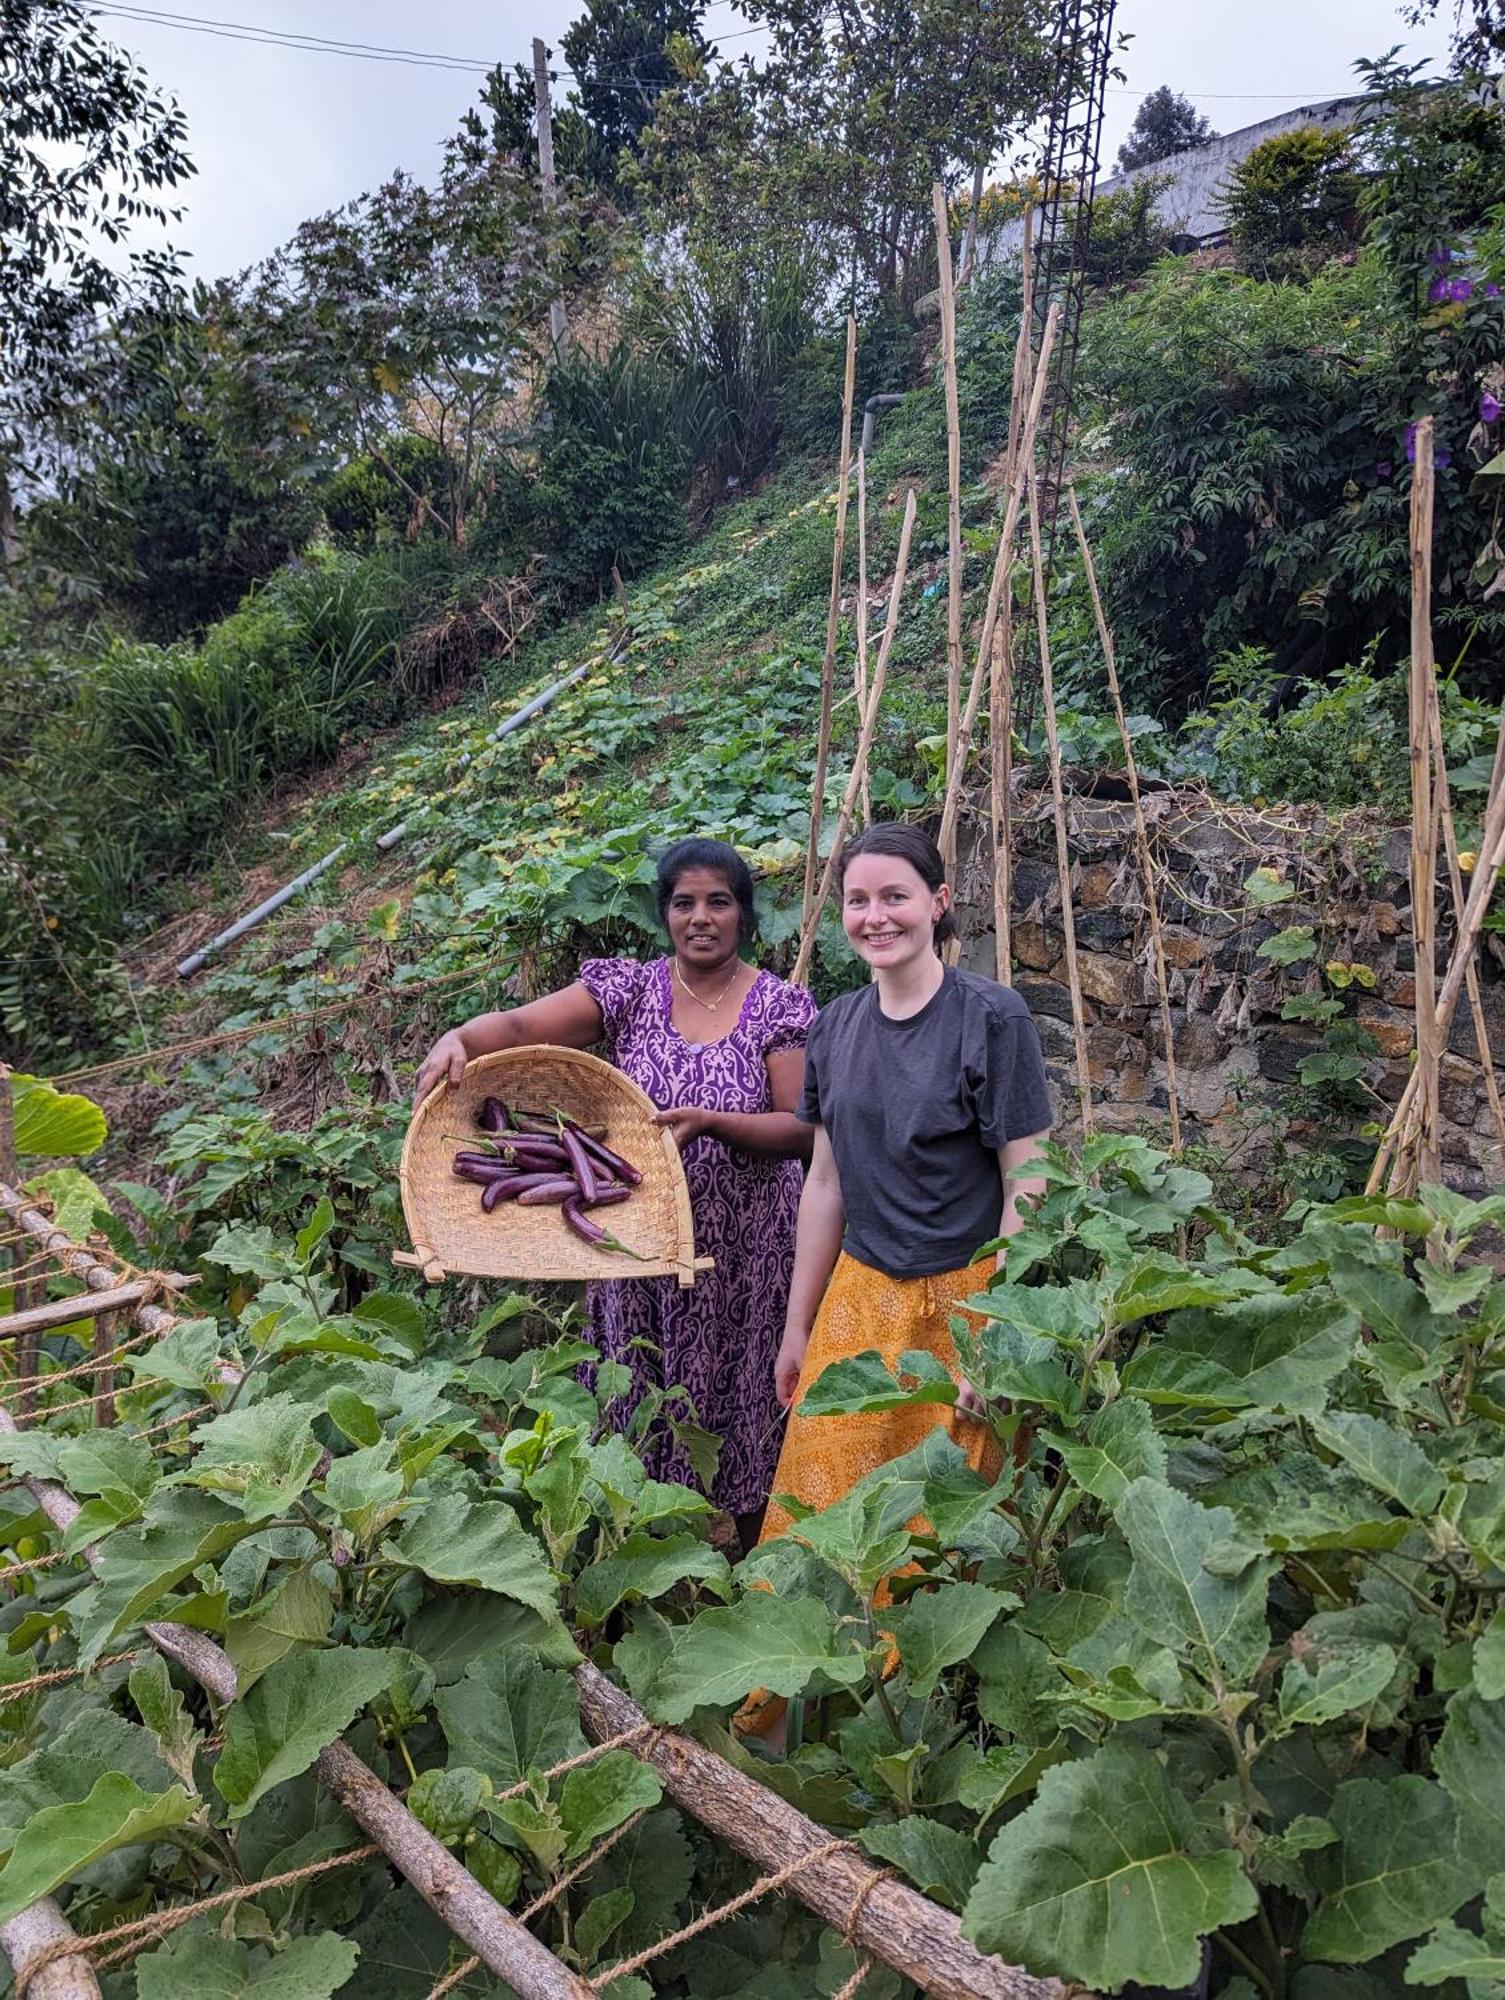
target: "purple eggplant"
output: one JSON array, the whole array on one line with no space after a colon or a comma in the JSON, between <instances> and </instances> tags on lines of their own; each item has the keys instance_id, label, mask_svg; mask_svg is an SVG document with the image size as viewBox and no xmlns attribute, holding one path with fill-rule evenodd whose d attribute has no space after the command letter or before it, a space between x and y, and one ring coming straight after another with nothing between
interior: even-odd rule
<instances>
[{"instance_id":1,"label":"purple eggplant","mask_svg":"<svg viewBox=\"0 0 1505 2000\"><path fill-rule=\"evenodd\" d=\"M495 1135L503 1134L510 1129L511 1123L507 1107L499 1097L488 1096L484 1098L476 1123L481 1131Z\"/></svg>"},{"instance_id":2,"label":"purple eggplant","mask_svg":"<svg viewBox=\"0 0 1505 2000\"><path fill-rule=\"evenodd\" d=\"M647 1261L642 1254L630 1249L583 1211L577 1194L566 1199L562 1205L562 1212L567 1225L585 1241L597 1247L625 1255L637 1261Z\"/></svg>"},{"instance_id":3,"label":"purple eggplant","mask_svg":"<svg viewBox=\"0 0 1505 2000\"><path fill-rule=\"evenodd\" d=\"M597 1189L597 1171L578 1132L567 1124L562 1129L562 1138L573 1174L578 1185L583 1206L588 1206L594 1197Z\"/></svg>"},{"instance_id":4,"label":"purple eggplant","mask_svg":"<svg viewBox=\"0 0 1505 2000\"><path fill-rule=\"evenodd\" d=\"M625 1182L630 1186L639 1185L642 1179L640 1171L572 1121L566 1121L566 1130L574 1133L593 1163L606 1170L611 1177Z\"/></svg>"},{"instance_id":5,"label":"purple eggplant","mask_svg":"<svg viewBox=\"0 0 1505 2000\"><path fill-rule=\"evenodd\" d=\"M487 1186L496 1181L504 1181L516 1178L516 1171L502 1163L495 1163L489 1167L482 1164L456 1161L452 1165L452 1172L455 1177Z\"/></svg>"},{"instance_id":6,"label":"purple eggplant","mask_svg":"<svg viewBox=\"0 0 1505 2000\"><path fill-rule=\"evenodd\" d=\"M537 1183L517 1196L518 1206L558 1205L567 1199L578 1197L578 1185L572 1176L560 1175Z\"/></svg>"},{"instance_id":7,"label":"purple eggplant","mask_svg":"<svg viewBox=\"0 0 1505 2000\"><path fill-rule=\"evenodd\" d=\"M484 1213L491 1213L500 1201L516 1190L516 1182L498 1178L492 1181L484 1188L481 1198L481 1207Z\"/></svg>"}]
</instances>

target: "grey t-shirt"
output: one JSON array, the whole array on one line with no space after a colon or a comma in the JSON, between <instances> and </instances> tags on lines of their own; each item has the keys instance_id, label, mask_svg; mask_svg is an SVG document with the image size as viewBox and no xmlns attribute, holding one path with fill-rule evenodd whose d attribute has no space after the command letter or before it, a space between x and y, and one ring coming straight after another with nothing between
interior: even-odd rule
<instances>
[{"instance_id":1,"label":"grey t-shirt","mask_svg":"<svg viewBox=\"0 0 1505 2000\"><path fill-rule=\"evenodd\" d=\"M1049 1129L1053 1115L1038 1036L1026 1006L1015 992L983 977L946 967L940 988L918 1014L891 1020L880 1011L876 984L840 997L821 1012L809 1030L805 1079L798 1117L825 1126L839 1170L846 1219L843 1247L856 1260L896 1278L926 1276L963 1267L998 1231L1003 1199L997 1152L1008 1142Z\"/></svg>"}]
</instances>

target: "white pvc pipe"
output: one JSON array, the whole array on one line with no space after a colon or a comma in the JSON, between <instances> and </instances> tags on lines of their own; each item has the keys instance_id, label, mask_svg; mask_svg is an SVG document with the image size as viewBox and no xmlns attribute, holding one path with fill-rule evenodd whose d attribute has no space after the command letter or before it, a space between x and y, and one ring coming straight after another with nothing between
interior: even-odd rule
<instances>
[{"instance_id":1,"label":"white pvc pipe","mask_svg":"<svg viewBox=\"0 0 1505 2000\"><path fill-rule=\"evenodd\" d=\"M211 955L250 932L289 901L296 894L329 868L344 853L348 843L343 841L307 869L184 960L176 968L178 976L186 978L198 971Z\"/></svg>"}]
</instances>

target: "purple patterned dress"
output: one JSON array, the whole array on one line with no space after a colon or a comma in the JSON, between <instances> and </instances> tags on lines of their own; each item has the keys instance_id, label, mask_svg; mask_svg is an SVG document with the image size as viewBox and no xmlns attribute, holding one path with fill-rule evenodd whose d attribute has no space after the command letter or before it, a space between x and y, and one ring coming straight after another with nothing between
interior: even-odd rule
<instances>
[{"instance_id":1,"label":"purple patterned dress","mask_svg":"<svg viewBox=\"0 0 1505 2000\"><path fill-rule=\"evenodd\" d=\"M745 1154L703 1135L684 1152L697 1253L715 1258L715 1269L684 1289L671 1277L598 1282L587 1288L588 1336L604 1356L631 1366L635 1387L609 1413L620 1429L648 1386L682 1386L693 1400L700 1424L723 1439L712 1499L729 1512L752 1512L767 1499L783 1428L772 1370L783 1328L803 1170L798 1161ZM579 977L603 1012L608 1057L640 1086L660 1109L688 1106L748 1114L772 1111L767 1054L802 1047L816 1010L807 991L759 971L730 1034L714 1043L692 1044L673 1025L669 962L599 959L584 962ZM688 1485L699 1484L684 1454L661 1426L641 1443L640 1454L651 1476Z\"/></svg>"}]
</instances>

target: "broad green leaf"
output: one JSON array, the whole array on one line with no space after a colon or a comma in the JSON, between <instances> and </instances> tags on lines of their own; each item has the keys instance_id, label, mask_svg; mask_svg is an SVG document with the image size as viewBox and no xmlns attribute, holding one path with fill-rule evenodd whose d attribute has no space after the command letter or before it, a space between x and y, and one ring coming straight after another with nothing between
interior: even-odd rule
<instances>
[{"instance_id":1,"label":"broad green leaf","mask_svg":"<svg viewBox=\"0 0 1505 2000\"><path fill-rule=\"evenodd\" d=\"M1338 1786L1328 1816L1340 1835L1337 1846L1323 1849L1313 1865L1323 1895L1301 1938L1305 1954L1315 1959L1344 1963L1362 1962L1450 1916L1471 1893L1470 1873L1454 1852L1458 1828L1452 1802L1440 1786L1416 1775L1385 1779L1360 1779Z\"/></svg>"},{"instance_id":2,"label":"broad green leaf","mask_svg":"<svg viewBox=\"0 0 1505 2000\"><path fill-rule=\"evenodd\" d=\"M1456 1694L1448 1704L1446 1724L1433 1754L1433 1769L1457 1808L1460 1854L1476 1872L1475 1884L1505 1869L1505 1700L1487 1700L1475 1689Z\"/></svg>"},{"instance_id":3,"label":"broad green leaf","mask_svg":"<svg viewBox=\"0 0 1505 2000\"><path fill-rule=\"evenodd\" d=\"M383 1437L382 1425L373 1407L353 1390L343 1385L331 1388L326 1399L326 1408L331 1419L346 1438L359 1447L370 1448L378 1445Z\"/></svg>"},{"instance_id":4,"label":"broad green leaf","mask_svg":"<svg viewBox=\"0 0 1505 2000\"><path fill-rule=\"evenodd\" d=\"M866 1350L830 1364L814 1381L799 1400L801 1417L880 1412L921 1404L954 1404L958 1391L955 1379L949 1375L917 1381L909 1388L891 1372L876 1350Z\"/></svg>"},{"instance_id":5,"label":"broad green leaf","mask_svg":"<svg viewBox=\"0 0 1505 2000\"><path fill-rule=\"evenodd\" d=\"M930 1896L952 1910L961 1911L977 1877L981 1857L975 1843L963 1833L935 1821L914 1815L900 1821L866 1826L860 1840L869 1853L900 1868L923 1894Z\"/></svg>"},{"instance_id":6,"label":"broad green leaf","mask_svg":"<svg viewBox=\"0 0 1505 2000\"><path fill-rule=\"evenodd\" d=\"M144 1723L156 1739L159 1755L189 1791L197 1791L194 1774L195 1758L204 1739L187 1712L181 1692L172 1683L165 1660L153 1653L131 1670L128 1683L130 1695Z\"/></svg>"},{"instance_id":7,"label":"broad green leaf","mask_svg":"<svg viewBox=\"0 0 1505 2000\"><path fill-rule=\"evenodd\" d=\"M487 1774L467 1766L453 1764L444 1769L429 1769L421 1772L410 1788L406 1800L408 1808L426 1829L445 1845L454 1845L462 1839L492 1794L493 1786Z\"/></svg>"},{"instance_id":8,"label":"broad green leaf","mask_svg":"<svg viewBox=\"0 0 1505 2000\"><path fill-rule=\"evenodd\" d=\"M334 1617L334 1598L329 1588L307 1569L292 1569L267 1595L257 1600L247 1612L228 1619L224 1644L236 1668L238 1693L244 1697L266 1671L296 1648L323 1645Z\"/></svg>"},{"instance_id":9,"label":"broad green leaf","mask_svg":"<svg viewBox=\"0 0 1505 2000\"><path fill-rule=\"evenodd\" d=\"M272 1395L247 1408L228 1411L195 1428L191 1438L196 1448L190 1470L176 1478L237 1498L247 1521L258 1524L285 1512L309 1484L322 1449L310 1426L321 1413L319 1404L299 1402L285 1395Z\"/></svg>"},{"instance_id":10,"label":"broad green leaf","mask_svg":"<svg viewBox=\"0 0 1505 2000\"><path fill-rule=\"evenodd\" d=\"M50 1203L53 1226L75 1242L85 1242L95 1225L95 1216L102 1209L108 1212L108 1205L102 1191L90 1177L77 1168L57 1168L31 1177L25 1184L27 1192L44 1194ZM78 1337L86 1342L89 1334L81 1330Z\"/></svg>"},{"instance_id":11,"label":"broad green leaf","mask_svg":"<svg viewBox=\"0 0 1505 2000\"><path fill-rule=\"evenodd\" d=\"M1137 1400L1121 1399L1105 1406L1090 1419L1079 1438L1052 1436L1049 1441L1060 1453L1070 1478L1110 1508L1116 1508L1130 1482L1141 1477L1163 1482L1166 1468L1166 1451L1147 1406Z\"/></svg>"},{"instance_id":12,"label":"broad green leaf","mask_svg":"<svg viewBox=\"0 0 1505 2000\"><path fill-rule=\"evenodd\" d=\"M1419 1446L1389 1423L1360 1413L1332 1411L1313 1420L1313 1431L1320 1442L1336 1454L1363 1480L1399 1503L1410 1514L1424 1519L1438 1507L1445 1481Z\"/></svg>"},{"instance_id":13,"label":"broad green leaf","mask_svg":"<svg viewBox=\"0 0 1505 2000\"><path fill-rule=\"evenodd\" d=\"M1455 1270L1423 1262L1418 1265L1417 1278L1433 1312L1444 1317L1458 1314L1479 1301L1494 1281L1494 1272L1488 1264L1471 1265Z\"/></svg>"},{"instance_id":14,"label":"broad green leaf","mask_svg":"<svg viewBox=\"0 0 1505 2000\"><path fill-rule=\"evenodd\" d=\"M59 1478L73 1495L105 1495L118 1491L143 1501L149 1497L161 1476L149 1446L115 1429L102 1429L65 1442L58 1457Z\"/></svg>"},{"instance_id":15,"label":"broad green leaf","mask_svg":"<svg viewBox=\"0 0 1505 2000\"><path fill-rule=\"evenodd\" d=\"M973 1337L963 1328L956 1332L958 1351L964 1371L987 1400L1007 1398L1015 1404L1037 1405L1063 1421L1075 1421L1084 1404L1081 1384L1067 1370L1055 1340L1027 1335L1016 1326L995 1321L982 1325ZM1026 1297L1039 1296L1020 1287Z\"/></svg>"},{"instance_id":16,"label":"broad green leaf","mask_svg":"<svg viewBox=\"0 0 1505 2000\"><path fill-rule=\"evenodd\" d=\"M575 1942L582 1963L589 1967L593 1964L612 1935L632 1913L636 1897L631 1888L624 1885L592 1898L580 1913L575 1925Z\"/></svg>"},{"instance_id":17,"label":"broad green leaf","mask_svg":"<svg viewBox=\"0 0 1505 2000\"><path fill-rule=\"evenodd\" d=\"M306 1770L318 1756L388 1684L394 1664L385 1652L338 1646L327 1651L298 1653L274 1663L244 1699L233 1704L226 1714L225 1743L215 1769L215 1783L235 1819L243 1818L267 1791Z\"/></svg>"},{"instance_id":18,"label":"broad green leaf","mask_svg":"<svg viewBox=\"0 0 1505 2000\"><path fill-rule=\"evenodd\" d=\"M1411 1530L1411 1523L1391 1509L1376 1492L1341 1465L1334 1467L1299 1449L1290 1448L1217 1484L1206 1495L1211 1502L1232 1507L1244 1538L1279 1551L1341 1549L1381 1550L1398 1546Z\"/></svg>"},{"instance_id":19,"label":"broad green leaf","mask_svg":"<svg viewBox=\"0 0 1505 2000\"><path fill-rule=\"evenodd\" d=\"M504 1501L475 1501L455 1492L423 1500L389 1548L396 1559L443 1583L469 1585L518 1600L543 1615L553 1613L559 1587L540 1546L522 1526L515 1511Z\"/></svg>"},{"instance_id":20,"label":"broad green leaf","mask_svg":"<svg viewBox=\"0 0 1505 2000\"><path fill-rule=\"evenodd\" d=\"M901 1607L884 1615L883 1621L892 1632L913 1693L922 1697L930 1695L940 1674L947 1668L971 1657L977 1645L1003 1611L1019 1606L1019 1599L1012 1594L969 1582L955 1582L918 1592Z\"/></svg>"},{"instance_id":21,"label":"broad green leaf","mask_svg":"<svg viewBox=\"0 0 1505 2000\"><path fill-rule=\"evenodd\" d=\"M269 1280L285 1278L296 1273L296 1266L288 1251L279 1245L271 1229L263 1225L238 1225L222 1227L206 1254L206 1260L238 1274Z\"/></svg>"},{"instance_id":22,"label":"broad green leaf","mask_svg":"<svg viewBox=\"0 0 1505 2000\"><path fill-rule=\"evenodd\" d=\"M157 1378L189 1392L202 1392L211 1382L221 1345L218 1324L210 1318L182 1322L170 1333L150 1347L124 1357L125 1364L138 1376Z\"/></svg>"},{"instance_id":23,"label":"broad green leaf","mask_svg":"<svg viewBox=\"0 0 1505 2000\"><path fill-rule=\"evenodd\" d=\"M1150 1479L1137 1479L1127 1489L1116 1513L1134 1558L1125 1593L1125 1609L1151 1640L1189 1652L1206 1668L1215 1666L1236 1686L1254 1673L1269 1643L1265 1586L1276 1565L1265 1560L1248 1562L1232 1575L1217 1573L1206 1565L1210 1553L1232 1538L1236 1518L1225 1508L1206 1508L1173 1489Z\"/></svg>"},{"instance_id":24,"label":"broad green leaf","mask_svg":"<svg viewBox=\"0 0 1505 2000\"><path fill-rule=\"evenodd\" d=\"M1495 1702L1505 1698L1505 1606L1496 1610L1475 1644L1473 1658L1473 1682L1479 1695L1485 1702Z\"/></svg>"},{"instance_id":25,"label":"broad green leaf","mask_svg":"<svg viewBox=\"0 0 1505 2000\"><path fill-rule=\"evenodd\" d=\"M1060 1729L1059 1694L1066 1683L1044 1645L1022 1629L1017 1618L996 1623L978 1647L972 1663L979 1679L976 1704L983 1719L1009 1736L1029 1744L1043 1744L1057 1737Z\"/></svg>"},{"instance_id":26,"label":"broad green leaf","mask_svg":"<svg viewBox=\"0 0 1505 2000\"><path fill-rule=\"evenodd\" d=\"M1450 1922L1439 1925L1430 1938L1408 1960L1405 1975L1408 1984L1416 1986L1438 1986L1456 1978L1469 1980L1470 2000L1494 2000L1494 1995L1505 1992L1505 1936L1493 1945L1476 1933L1467 1932Z\"/></svg>"},{"instance_id":27,"label":"broad green leaf","mask_svg":"<svg viewBox=\"0 0 1505 2000\"><path fill-rule=\"evenodd\" d=\"M356 1450L334 1461L325 1476L324 1491L327 1503L351 1524L362 1539L376 1530L376 1518L379 1513L384 1524L390 1517L387 1512L404 1494L404 1477L391 1463L396 1441L383 1439L378 1445Z\"/></svg>"},{"instance_id":28,"label":"broad green leaf","mask_svg":"<svg viewBox=\"0 0 1505 2000\"><path fill-rule=\"evenodd\" d=\"M110 1772L99 1777L85 1799L44 1808L29 1819L0 1874L0 1923L5 1923L109 1853L126 1846L151 1841L167 1829L185 1824L198 1811L198 1798L177 1784L162 1793L148 1793L123 1773Z\"/></svg>"},{"instance_id":29,"label":"broad green leaf","mask_svg":"<svg viewBox=\"0 0 1505 2000\"><path fill-rule=\"evenodd\" d=\"M531 1770L544 1770L581 1752L587 1747L579 1726L579 1696L570 1674L543 1666L534 1654L518 1648L486 1655L472 1663L462 1680L436 1691L435 1705L453 1761L481 1770L500 1791L520 1781Z\"/></svg>"},{"instance_id":30,"label":"broad green leaf","mask_svg":"<svg viewBox=\"0 0 1505 2000\"><path fill-rule=\"evenodd\" d=\"M512 1600L466 1593L454 1593L430 1599L402 1630L403 1643L423 1657L441 1688L459 1680L475 1660L488 1653L519 1649L538 1654L549 1667L569 1667L579 1663L580 1654L559 1618L546 1619Z\"/></svg>"},{"instance_id":31,"label":"broad green leaf","mask_svg":"<svg viewBox=\"0 0 1505 2000\"><path fill-rule=\"evenodd\" d=\"M1283 1732L1299 1726L1316 1726L1368 1705L1388 1687L1398 1665L1396 1653L1386 1644L1325 1650L1320 1648L1290 1661L1281 1677L1279 1697L1279 1729Z\"/></svg>"},{"instance_id":32,"label":"broad green leaf","mask_svg":"<svg viewBox=\"0 0 1505 2000\"><path fill-rule=\"evenodd\" d=\"M357 1943L329 1932L292 1937L274 1957L236 1940L215 1936L196 1926L182 1930L156 1950L136 1960L137 2000L330 2000L353 1976L359 1954Z\"/></svg>"},{"instance_id":33,"label":"broad green leaf","mask_svg":"<svg viewBox=\"0 0 1505 2000\"><path fill-rule=\"evenodd\" d=\"M354 1308L352 1318L364 1326L378 1328L401 1345L415 1358L422 1353L427 1327L426 1317L421 1306L409 1296L387 1292L373 1292L364 1297Z\"/></svg>"},{"instance_id":34,"label":"broad green leaf","mask_svg":"<svg viewBox=\"0 0 1505 2000\"><path fill-rule=\"evenodd\" d=\"M30 1820L44 1809L80 1803L102 1775L126 1775L143 1791L157 1796L166 1790L172 1777L150 1732L127 1722L112 1710L76 1707L66 1722L20 1761L0 1770L0 1858L15 1848Z\"/></svg>"},{"instance_id":35,"label":"broad green leaf","mask_svg":"<svg viewBox=\"0 0 1505 2000\"><path fill-rule=\"evenodd\" d=\"M1215 1409L1267 1408L1309 1413L1321 1408L1327 1387L1350 1361L1359 1330L1358 1314L1343 1299L1308 1292L1292 1297L1277 1293L1250 1298L1214 1311L1191 1310L1174 1315L1161 1337L1134 1356L1123 1371L1124 1390L1156 1404Z\"/></svg>"},{"instance_id":36,"label":"broad green leaf","mask_svg":"<svg viewBox=\"0 0 1505 2000\"><path fill-rule=\"evenodd\" d=\"M806 1599L781 1599L762 1591L751 1591L733 1606L701 1613L690 1625L675 1629L673 1649L656 1673L645 1705L657 1721L683 1723L697 1706L730 1706L758 1688L787 1697L801 1693L817 1674L844 1685L854 1685L864 1677L863 1659L840 1638L833 1617L823 1604Z\"/></svg>"},{"instance_id":37,"label":"broad green leaf","mask_svg":"<svg viewBox=\"0 0 1505 2000\"><path fill-rule=\"evenodd\" d=\"M1075 1280L1062 1286L1029 1286L1008 1282L998 1284L967 1300L968 1309L985 1320L1007 1326L1028 1340L1043 1340L1078 1347L1093 1340L1103 1327L1101 1292L1096 1284Z\"/></svg>"},{"instance_id":38,"label":"broad green leaf","mask_svg":"<svg viewBox=\"0 0 1505 2000\"><path fill-rule=\"evenodd\" d=\"M1004 1805L1034 1790L1044 1770L1069 1756L1064 1737L1058 1737L1048 1744L1036 1746L1015 1743L991 1746L981 1758L975 1758L958 1782L958 1801L985 1821Z\"/></svg>"},{"instance_id":39,"label":"broad green leaf","mask_svg":"<svg viewBox=\"0 0 1505 2000\"><path fill-rule=\"evenodd\" d=\"M629 1536L614 1552L581 1572L574 1586L574 1611L581 1625L598 1625L627 1597L654 1599L692 1576L712 1585L723 1598L730 1594L730 1567L724 1555L690 1533L659 1538L642 1533Z\"/></svg>"},{"instance_id":40,"label":"broad green leaf","mask_svg":"<svg viewBox=\"0 0 1505 2000\"><path fill-rule=\"evenodd\" d=\"M1253 1915L1256 1895L1232 1851L1198 1852L1192 1811L1150 1752L1114 1742L1088 1759L1054 1766L1042 1775L1036 1800L997 1834L966 1905L962 1933L982 1949L1038 1973L1053 1973L1108 1992L1131 1980L1150 1986L1182 1986L1196 1978L1201 1963L1200 1937Z\"/></svg>"},{"instance_id":41,"label":"broad green leaf","mask_svg":"<svg viewBox=\"0 0 1505 2000\"><path fill-rule=\"evenodd\" d=\"M1221 1269L1193 1266L1159 1251L1144 1254L1120 1280L1112 1296L1112 1313L1115 1325L1129 1325L1147 1316L1197 1307L1210 1307L1269 1289L1269 1280L1232 1266Z\"/></svg>"},{"instance_id":42,"label":"broad green leaf","mask_svg":"<svg viewBox=\"0 0 1505 2000\"><path fill-rule=\"evenodd\" d=\"M84 1096L58 1092L53 1085L34 1076L13 1072L11 1078L14 1150L19 1156L84 1157L98 1150L108 1133L107 1119L100 1107Z\"/></svg>"},{"instance_id":43,"label":"broad green leaf","mask_svg":"<svg viewBox=\"0 0 1505 2000\"><path fill-rule=\"evenodd\" d=\"M253 1531L239 1512L208 1493L160 1490L152 1498L146 1520L140 1526L121 1529L105 1542L97 1568L97 1581L78 1626L81 1665L90 1666L112 1637L160 1605L165 1596L202 1564L216 1558Z\"/></svg>"},{"instance_id":44,"label":"broad green leaf","mask_svg":"<svg viewBox=\"0 0 1505 2000\"><path fill-rule=\"evenodd\" d=\"M1356 1245L1332 1259L1331 1282L1335 1290L1358 1311L1369 1330L1383 1340L1409 1346L1422 1355L1430 1353L1450 1330L1448 1324L1431 1312L1421 1291L1398 1266L1399 1245L1383 1247L1397 1254L1390 1262L1378 1262L1372 1249L1361 1256Z\"/></svg>"},{"instance_id":45,"label":"broad green leaf","mask_svg":"<svg viewBox=\"0 0 1505 2000\"><path fill-rule=\"evenodd\" d=\"M574 1859L636 1812L656 1805L662 1796L663 1786L656 1770L626 1749L612 1751L565 1776L559 1799L560 1816L569 1840L565 1858Z\"/></svg>"}]
</instances>

